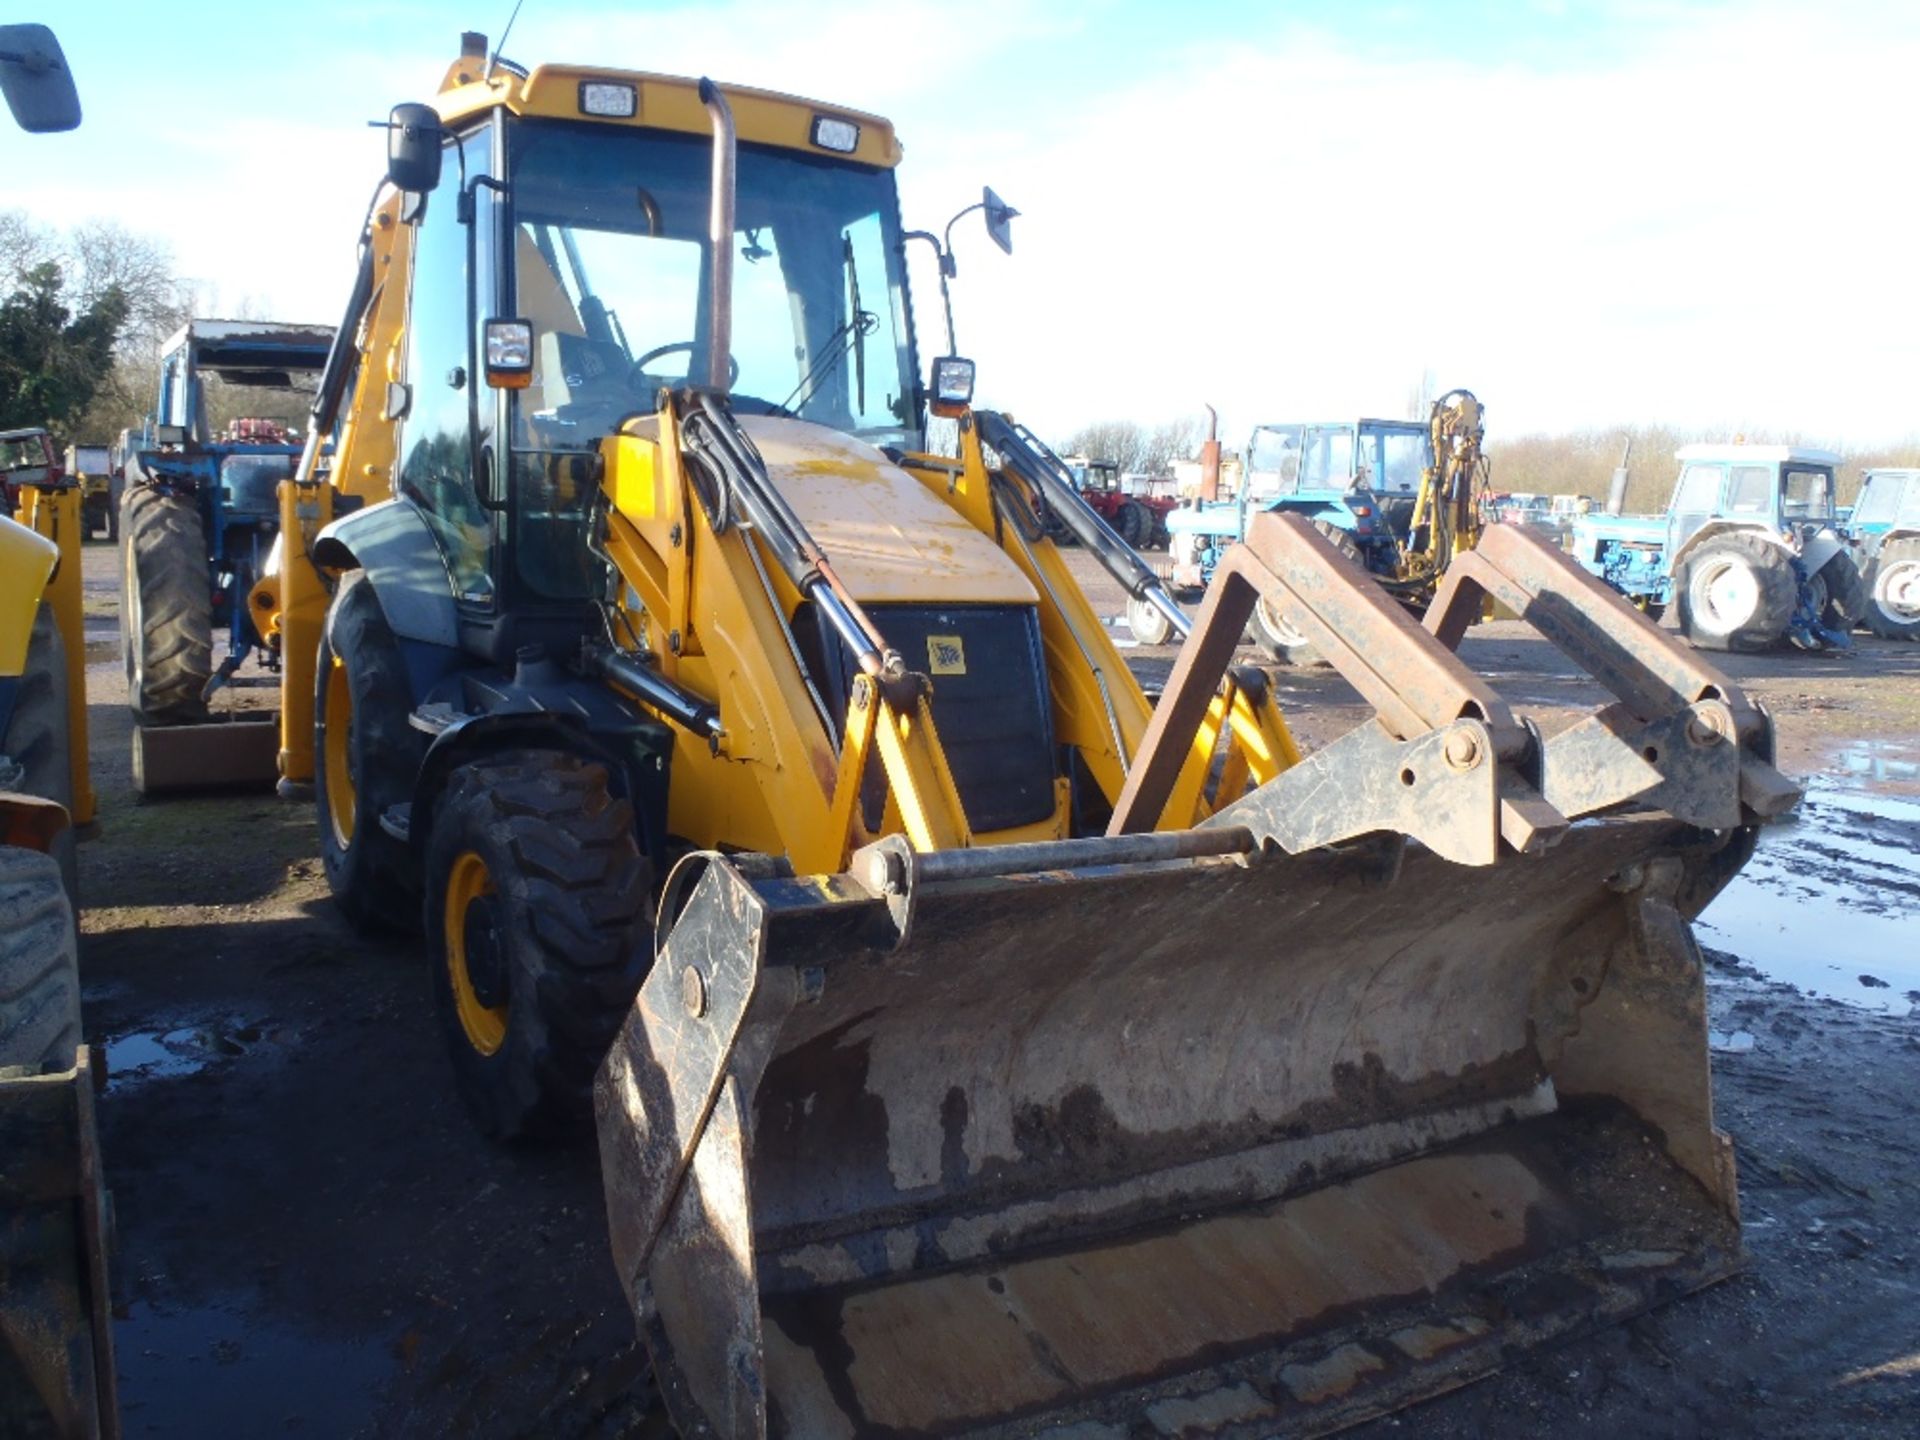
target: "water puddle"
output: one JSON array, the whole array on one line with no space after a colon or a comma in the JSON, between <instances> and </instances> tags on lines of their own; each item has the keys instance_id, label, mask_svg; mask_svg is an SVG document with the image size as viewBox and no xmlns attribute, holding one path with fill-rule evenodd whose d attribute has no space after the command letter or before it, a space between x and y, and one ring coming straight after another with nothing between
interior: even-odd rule
<instances>
[{"instance_id":1,"label":"water puddle","mask_svg":"<svg viewBox=\"0 0 1920 1440\"><path fill-rule=\"evenodd\" d=\"M1836 752L1834 762L1843 775L1854 784L1874 786L1896 792L1920 789L1920 748L1908 742L1879 739L1858 741Z\"/></svg>"},{"instance_id":2,"label":"water puddle","mask_svg":"<svg viewBox=\"0 0 1920 1440\"><path fill-rule=\"evenodd\" d=\"M1920 841L1920 794L1888 794L1883 782L1906 779L1899 769L1911 763L1870 743L1840 753L1841 773L1810 777L1800 809L1765 831L1754 858L1697 921L1702 944L1732 953L1773 979L1786 982L1805 992L1896 1015L1920 1013Z\"/></svg>"},{"instance_id":3,"label":"water puddle","mask_svg":"<svg viewBox=\"0 0 1920 1440\"><path fill-rule=\"evenodd\" d=\"M195 1073L218 1061L245 1054L264 1041L281 1039L258 1023L231 1017L204 1024L141 1032L108 1038L105 1044L110 1089Z\"/></svg>"},{"instance_id":4,"label":"water puddle","mask_svg":"<svg viewBox=\"0 0 1920 1440\"><path fill-rule=\"evenodd\" d=\"M172 1436L230 1436L293 1433L317 1436L347 1436L371 1430L383 1384L396 1368L392 1344L380 1337L349 1341L316 1337L264 1316L239 1303L179 1308L136 1301L114 1325L121 1408L129 1434Z\"/></svg>"}]
</instances>

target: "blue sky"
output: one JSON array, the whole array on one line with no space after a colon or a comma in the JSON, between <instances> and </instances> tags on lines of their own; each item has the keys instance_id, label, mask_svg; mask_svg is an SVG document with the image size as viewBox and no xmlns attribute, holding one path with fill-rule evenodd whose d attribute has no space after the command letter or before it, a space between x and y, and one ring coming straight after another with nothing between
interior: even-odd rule
<instances>
[{"instance_id":1,"label":"blue sky","mask_svg":"<svg viewBox=\"0 0 1920 1440\"><path fill-rule=\"evenodd\" d=\"M947 0L761 0L603 5L527 0L507 49L520 62L592 60L791 90L891 116L907 147L900 183L909 223L935 224L991 183L1023 211L1010 260L973 233L961 239L956 304L963 345L980 363L982 397L1053 433L1108 415L1154 421L1218 404L1231 440L1262 419L1401 410L1422 374L1479 391L1496 432L1639 421L1777 429L1861 445L1919 433L1920 321L1913 277L1910 90L1920 67L1920 7L1792 0L1517 3L1044 4ZM355 229L380 165L381 137L364 126L399 98L427 98L466 27L499 33L511 4L81 3L55 22L81 85L87 124L74 136L5 139L12 204L61 221L104 215L163 237L213 309L330 320L346 295ZM923 350L938 305L922 293Z\"/></svg>"}]
</instances>

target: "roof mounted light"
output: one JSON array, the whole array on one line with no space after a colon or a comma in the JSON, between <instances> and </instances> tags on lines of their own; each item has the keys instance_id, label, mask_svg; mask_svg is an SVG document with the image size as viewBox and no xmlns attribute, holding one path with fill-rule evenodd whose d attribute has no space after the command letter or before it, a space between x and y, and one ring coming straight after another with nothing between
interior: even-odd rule
<instances>
[{"instance_id":1,"label":"roof mounted light","mask_svg":"<svg viewBox=\"0 0 1920 1440\"><path fill-rule=\"evenodd\" d=\"M861 129L857 123L839 117L815 115L812 122L811 133L812 143L820 148L843 154L851 154L857 149Z\"/></svg>"},{"instance_id":2,"label":"roof mounted light","mask_svg":"<svg viewBox=\"0 0 1920 1440\"><path fill-rule=\"evenodd\" d=\"M579 86L579 109L582 114L605 118L633 118L637 112L637 88L630 84L601 81L582 81Z\"/></svg>"}]
</instances>

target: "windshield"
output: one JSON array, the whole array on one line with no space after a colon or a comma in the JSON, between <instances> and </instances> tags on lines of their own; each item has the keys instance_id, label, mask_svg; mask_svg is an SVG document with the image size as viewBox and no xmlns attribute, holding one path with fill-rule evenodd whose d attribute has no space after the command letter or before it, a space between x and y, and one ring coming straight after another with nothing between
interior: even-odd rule
<instances>
[{"instance_id":1,"label":"windshield","mask_svg":"<svg viewBox=\"0 0 1920 1440\"><path fill-rule=\"evenodd\" d=\"M1263 426L1255 429L1248 446L1246 491L1251 496L1268 496L1291 492L1298 487L1301 438L1301 426Z\"/></svg>"},{"instance_id":2,"label":"windshield","mask_svg":"<svg viewBox=\"0 0 1920 1440\"><path fill-rule=\"evenodd\" d=\"M1365 427L1361 436L1363 457L1362 476L1369 487L1376 491L1411 495L1417 492L1427 464L1428 434L1424 428L1393 429Z\"/></svg>"},{"instance_id":3,"label":"windshield","mask_svg":"<svg viewBox=\"0 0 1920 1440\"><path fill-rule=\"evenodd\" d=\"M1782 470L1782 516L1785 521L1832 521L1834 517L1833 482L1830 470L1788 466Z\"/></svg>"},{"instance_id":4,"label":"windshield","mask_svg":"<svg viewBox=\"0 0 1920 1440\"><path fill-rule=\"evenodd\" d=\"M711 140L699 136L553 122L513 126L509 146L515 305L536 329L532 385L516 398L516 448L541 452L592 448L630 415L654 411L659 390L707 375ZM894 179L888 170L745 144L739 147L730 388L741 413L789 413L883 444L918 446L916 388Z\"/></svg>"}]
</instances>

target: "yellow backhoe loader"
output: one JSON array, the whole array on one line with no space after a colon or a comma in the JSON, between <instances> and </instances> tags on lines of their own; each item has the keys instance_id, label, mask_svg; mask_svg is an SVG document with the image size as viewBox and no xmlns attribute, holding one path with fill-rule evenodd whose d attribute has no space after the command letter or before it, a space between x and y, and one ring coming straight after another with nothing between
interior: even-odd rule
<instances>
[{"instance_id":1,"label":"yellow backhoe loader","mask_svg":"<svg viewBox=\"0 0 1920 1440\"><path fill-rule=\"evenodd\" d=\"M1498 526L1452 565L1420 622L1301 522L1262 516L1190 620L1018 422L971 406L972 365L949 352L922 382L904 255L917 239L953 274L952 242L901 227L890 124L831 104L593 66L513 67L470 35L433 105L400 106L306 456L282 492L284 561L253 602L285 638L284 776L313 787L328 878L351 917L422 928L460 1089L486 1132L513 1140L596 1122L615 1260L674 1422L687 1436L1267 1435L1328 1430L1484 1373L1512 1349L1623 1315L1733 1272L1741 1259L1731 1148L1712 1125L1701 962L1687 922L1750 855L1760 821L1791 804L1762 710L1563 559ZM1459 630L1489 596L1531 620L1619 699L1548 738L1458 662ZM1369 703L1370 719L1303 755L1260 674L1229 666L1254 603L1276 596ZM1187 635L1163 698L1150 705L1047 535L1060 525ZM956 454L927 452L926 411L956 423ZM1003 245L1012 211L989 191L978 208Z\"/></svg>"}]
</instances>

